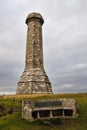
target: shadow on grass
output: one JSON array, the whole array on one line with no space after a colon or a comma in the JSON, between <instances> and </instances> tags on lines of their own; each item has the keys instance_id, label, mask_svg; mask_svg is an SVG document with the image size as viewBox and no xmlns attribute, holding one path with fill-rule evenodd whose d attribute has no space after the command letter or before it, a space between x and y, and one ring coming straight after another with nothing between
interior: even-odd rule
<instances>
[{"instance_id":1,"label":"shadow on grass","mask_svg":"<svg viewBox=\"0 0 87 130\"><path fill-rule=\"evenodd\" d=\"M65 121L61 119L46 119L44 120L39 120L32 122L32 123L45 126L63 126L65 123Z\"/></svg>"}]
</instances>

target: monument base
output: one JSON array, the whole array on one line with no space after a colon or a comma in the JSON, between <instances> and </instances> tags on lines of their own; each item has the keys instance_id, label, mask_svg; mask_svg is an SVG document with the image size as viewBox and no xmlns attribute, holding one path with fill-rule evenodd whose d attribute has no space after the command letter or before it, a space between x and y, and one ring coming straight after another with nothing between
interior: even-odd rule
<instances>
[{"instance_id":1,"label":"monument base","mask_svg":"<svg viewBox=\"0 0 87 130\"><path fill-rule=\"evenodd\" d=\"M18 81L17 94L34 94L43 93L47 93L51 94L52 93L51 84L49 81L48 77L45 72L46 71L41 70L37 68L33 69L27 70L25 70L20 78L19 83Z\"/></svg>"}]
</instances>

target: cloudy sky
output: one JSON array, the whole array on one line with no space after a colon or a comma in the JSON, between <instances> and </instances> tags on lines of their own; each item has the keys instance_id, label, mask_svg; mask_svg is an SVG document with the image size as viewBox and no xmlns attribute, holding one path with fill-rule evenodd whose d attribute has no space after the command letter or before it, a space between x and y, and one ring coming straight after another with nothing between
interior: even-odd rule
<instances>
[{"instance_id":1,"label":"cloudy sky","mask_svg":"<svg viewBox=\"0 0 87 130\"><path fill-rule=\"evenodd\" d=\"M40 13L43 17L45 22L43 26L43 38L44 64L45 70L47 73L52 84L53 91L56 93L77 92L87 92L87 0L33 0L0 0L0 93L16 93L17 83L19 80L19 78L22 73L24 69L25 61L26 37L27 27L25 23L25 20L28 14L32 12L36 12Z\"/></svg>"}]
</instances>

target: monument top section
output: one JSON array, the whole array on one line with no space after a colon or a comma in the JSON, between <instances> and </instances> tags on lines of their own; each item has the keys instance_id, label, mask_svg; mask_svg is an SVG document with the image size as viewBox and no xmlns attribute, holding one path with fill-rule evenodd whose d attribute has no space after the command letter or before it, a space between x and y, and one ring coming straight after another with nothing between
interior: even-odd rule
<instances>
[{"instance_id":1,"label":"monument top section","mask_svg":"<svg viewBox=\"0 0 87 130\"><path fill-rule=\"evenodd\" d=\"M33 20L39 20L41 23L42 25L44 22L44 20L40 13L36 13L35 12L28 14L28 15L25 22L27 25L28 23L29 22Z\"/></svg>"}]
</instances>

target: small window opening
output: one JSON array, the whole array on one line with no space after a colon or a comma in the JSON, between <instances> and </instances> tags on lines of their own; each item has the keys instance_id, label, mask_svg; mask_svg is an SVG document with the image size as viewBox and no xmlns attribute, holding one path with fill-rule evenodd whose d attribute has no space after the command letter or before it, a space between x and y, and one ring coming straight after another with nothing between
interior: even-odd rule
<instances>
[{"instance_id":1,"label":"small window opening","mask_svg":"<svg viewBox=\"0 0 87 130\"><path fill-rule=\"evenodd\" d=\"M33 111L32 113L32 117L35 119L37 119L37 111Z\"/></svg>"},{"instance_id":2,"label":"small window opening","mask_svg":"<svg viewBox=\"0 0 87 130\"><path fill-rule=\"evenodd\" d=\"M42 117L50 117L50 111L48 110L42 110L44 111L39 111L39 116Z\"/></svg>"},{"instance_id":3,"label":"small window opening","mask_svg":"<svg viewBox=\"0 0 87 130\"><path fill-rule=\"evenodd\" d=\"M65 109L64 112L65 116L73 116L73 110L69 109Z\"/></svg>"},{"instance_id":4,"label":"small window opening","mask_svg":"<svg viewBox=\"0 0 87 130\"><path fill-rule=\"evenodd\" d=\"M62 116L63 114L63 109L59 109L57 110L52 110L52 115L55 116Z\"/></svg>"}]
</instances>

